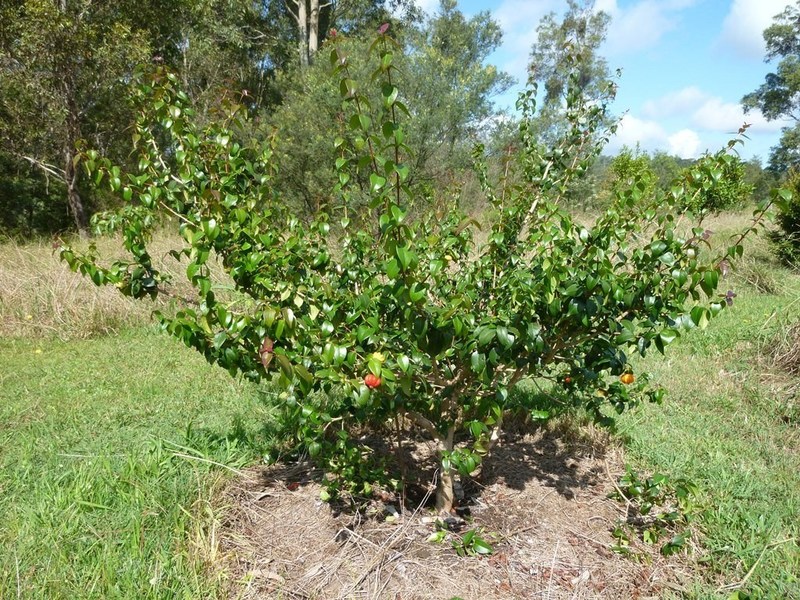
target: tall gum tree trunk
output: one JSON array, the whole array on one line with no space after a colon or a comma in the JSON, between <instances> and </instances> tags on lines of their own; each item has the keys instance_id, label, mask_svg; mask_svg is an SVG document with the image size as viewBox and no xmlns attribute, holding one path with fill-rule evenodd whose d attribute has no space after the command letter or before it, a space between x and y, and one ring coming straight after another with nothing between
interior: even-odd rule
<instances>
[{"instance_id":1,"label":"tall gum tree trunk","mask_svg":"<svg viewBox=\"0 0 800 600\"><path fill-rule=\"evenodd\" d=\"M308 47L309 63L316 54L319 47L319 29L320 7L319 0L310 0L309 22L308 43Z\"/></svg>"},{"instance_id":2,"label":"tall gum tree trunk","mask_svg":"<svg viewBox=\"0 0 800 600\"><path fill-rule=\"evenodd\" d=\"M310 65L315 55L319 48L320 38L319 26L321 7L330 6L330 2L326 4L320 5L320 0L291 0L291 2L296 8L298 12L294 16L297 22L298 30L298 49L301 67L306 67Z\"/></svg>"},{"instance_id":3,"label":"tall gum tree trunk","mask_svg":"<svg viewBox=\"0 0 800 600\"><path fill-rule=\"evenodd\" d=\"M75 166L76 150L76 145L80 137L79 112L75 101L73 80L68 75L64 82L64 87L67 109L67 134L64 143L64 178L67 189L68 206L81 237L88 237L89 233L88 222L88 217L78 189L79 171Z\"/></svg>"},{"instance_id":4,"label":"tall gum tree trunk","mask_svg":"<svg viewBox=\"0 0 800 600\"><path fill-rule=\"evenodd\" d=\"M308 17L306 0L297 0L298 13L297 16L299 40L299 46L300 62L302 67L308 67L310 58L309 53L308 20Z\"/></svg>"}]
</instances>

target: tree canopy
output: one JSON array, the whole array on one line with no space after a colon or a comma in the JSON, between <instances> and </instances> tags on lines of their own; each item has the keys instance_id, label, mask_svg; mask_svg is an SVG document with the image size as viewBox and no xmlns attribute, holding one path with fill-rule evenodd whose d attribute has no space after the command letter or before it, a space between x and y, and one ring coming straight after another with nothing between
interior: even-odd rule
<instances>
[{"instance_id":1,"label":"tree canopy","mask_svg":"<svg viewBox=\"0 0 800 600\"><path fill-rule=\"evenodd\" d=\"M743 97L742 104L746 111L758 108L769 121L790 118L795 124L784 128L778 145L772 149L769 160L770 169L777 172L784 172L790 168L800 165L800 87L800 0L776 16L773 24L764 31L767 53L765 58L767 62L777 61L775 71L768 74L764 82L754 91Z\"/></svg>"},{"instance_id":2,"label":"tree canopy","mask_svg":"<svg viewBox=\"0 0 800 600\"><path fill-rule=\"evenodd\" d=\"M544 17L537 28L537 40L532 46L529 62L529 82L537 84L539 91L540 113L537 119L537 127L544 140L556 138L567 126L563 117L564 95L569 86L567 79L570 74L576 79L576 84L587 101L601 101L608 96L610 75L606 60L597 53L606 36L610 17L606 12L594 10L594 0L568 0L568 9L560 21L553 11Z\"/></svg>"}]
</instances>

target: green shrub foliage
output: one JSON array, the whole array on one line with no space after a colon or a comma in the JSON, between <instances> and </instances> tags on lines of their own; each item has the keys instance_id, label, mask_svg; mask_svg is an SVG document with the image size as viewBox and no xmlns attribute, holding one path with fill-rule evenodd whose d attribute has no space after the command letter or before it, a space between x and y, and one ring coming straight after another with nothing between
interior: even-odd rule
<instances>
[{"instance_id":1,"label":"green shrub foliage","mask_svg":"<svg viewBox=\"0 0 800 600\"><path fill-rule=\"evenodd\" d=\"M711 191L725 180L726 151L707 159L719 163L698 171L696 180L665 195L642 194L652 188L635 181L617 191L610 207L591 224L578 223L560 202L572 182L582 177L610 134L603 126L613 86L608 87L602 103L582 97L578 61L573 59L564 115L567 131L557 144L543 148L532 133L536 89L522 94L518 152L510 166L516 173L495 184L487 177L480 147L474 153L478 176L494 219L480 224L441 193L430 212L416 212L408 185L410 157L400 115L415 118L398 88L394 42L383 27L370 49L375 67L369 84L351 79L348 58L335 38L326 45L342 102L342 133L330 142L337 150L334 202L308 223L290 215L275 191L281 173L274 159L279 138L259 147L236 140L238 112L232 107L228 118L200 129L175 76L158 69L141 80L136 97L140 113L134 139L139 168L127 174L89 149L82 161L97 183L105 182L125 200L124 209L96 220L101 229L120 230L131 259L102 264L95 252L62 247L61 258L99 284L111 284L132 297L156 296L169 284L148 253L151 230L166 216L178 227L183 244L172 254L186 263L186 276L197 291L196 304L172 316L158 315L164 329L232 373L255 379L274 378L281 386L280 404L294 440L332 474L331 489L367 490L379 471L369 467L362 432L382 432L392 422L399 431L419 430L437 443L439 463L437 506L451 508L453 474L474 472L499 435L512 388L525 376L560 383L601 421L645 398L660 401L662 391L648 388L646 376L631 377L628 352L662 351L686 328L703 326L727 304L717 292L725 265L741 255L744 232L723 253L699 252L709 234L701 229L681 231L676 223L697 185ZM211 278L209 264L216 258L229 274L237 295L223 301ZM380 89L380 106L368 106L367 85ZM354 211L351 195L369 198L365 208ZM757 212L750 232L763 217Z\"/></svg>"},{"instance_id":2,"label":"green shrub foliage","mask_svg":"<svg viewBox=\"0 0 800 600\"><path fill-rule=\"evenodd\" d=\"M730 153L730 147L720 151L713 155L709 154L704 155L692 166L685 170L676 184L685 195L685 207L700 216L710 213L718 213L724 210L742 208L752 196L753 186L746 181L745 165L737 155ZM746 129L746 125L738 133L743 135Z\"/></svg>"},{"instance_id":3,"label":"green shrub foliage","mask_svg":"<svg viewBox=\"0 0 800 600\"><path fill-rule=\"evenodd\" d=\"M800 172L792 170L785 185L793 194L790 199L780 203L776 218L777 229L769 233L775 252L782 262L793 268L800 268Z\"/></svg>"}]
</instances>

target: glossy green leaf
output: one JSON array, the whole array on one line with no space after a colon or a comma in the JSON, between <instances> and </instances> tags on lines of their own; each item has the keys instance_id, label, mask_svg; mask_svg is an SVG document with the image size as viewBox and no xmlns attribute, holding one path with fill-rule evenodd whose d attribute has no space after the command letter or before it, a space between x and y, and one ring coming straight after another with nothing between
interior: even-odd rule
<instances>
[{"instance_id":1,"label":"glossy green leaf","mask_svg":"<svg viewBox=\"0 0 800 600\"><path fill-rule=\"evenodd\" d=\"M676 329L663 329L659 334L661 341L663 341L664 345L669 345L679 337L679 333Z\"/></svg>"},{"instance_id":2,"label":"glossy green leaf","mask_svg":"<svg viewBox=\"0 0 800 600\"><path fill-rule=\"evenodd\" d=\"M485 371L486 365L486 354L475 351L471 355L470 359L470 363L472 371L479 374Z\"/></svg>"},{"instance_id":3,"label":"glossy green leaf","mask_svg":"<svg viewBox=\"0 0 800 600\"><path fill-rule=\"evenodd\" d=\"M277 354L276 352L275 357L279 365L281 370L286 377L290 380L292 379L294 373L294 369L291 363L287 357L283 354Z\"/></svg>"},{"instance_id":4,"label":"glossy green leaf","mask_svg":"<svg viewBox=\"0 0 800 600\"><path fill-rule=\"evenodd\" d=\"M372 192L375 193L379 192L385 185L387 181L386 178L375 173L370 174L370 187Z\"/></svg>"},{"instance_id":5,"label":"glossy green leaf","mask_svg":"<svg viewBox=\"0 0 800 600\"><path fill-rule=\"evenodd\" d=\"M397 359L397 364L400 369L404 372L408 372L410 365L410 360L408 356L404 355L400 355Z\"/></svg>"},{"instance_id":6,"label":"glossy green leaf","mask_svg":"<svg viewBox=\"0 0 800 600\"><path fill-rule=\"evenodd\" d=\"M513 346L515 339L515 335L511 334L506 327L498 326L496 330L496 334L497 338L501 345L507 349L509 349Z\"/></svg>"}]
</instances>

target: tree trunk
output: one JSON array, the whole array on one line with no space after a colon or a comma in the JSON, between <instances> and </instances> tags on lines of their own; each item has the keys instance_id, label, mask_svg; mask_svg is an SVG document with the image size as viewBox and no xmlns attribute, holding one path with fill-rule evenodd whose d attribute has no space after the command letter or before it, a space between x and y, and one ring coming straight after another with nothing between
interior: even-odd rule
<instances>
[{"instance_id":1,"label":"tree trunk","mask_svg":"<svg viewBox=\"0 0 800 600\"><path fill-rule=\"evenodd\" d=\"M454 500L453 478L452 467L447 469L441 468L436 491L436 509L437 513L448 513L453 510Z\"/></svg>"},{"instance_id":2,"label":"tree trunk","mask_svg":"<svg viewBox=\"0 0 800 600\"><path fill-rule=\"evenodd\" d=\"M64 143L64 178L67 189L68 206L81 237L88 237L89 233L88 222L88 217L78 189L79 171L75 165L76 145L80 137L79 111L75 100L74 85L71 75L67 74L64 81L64 87L67 112L67 134Z\"/></svg>"},{"instance_id":3,"label":"tree trunk","mask_svg":"<svg viewBox=\"0 0 800 600\"><path fill-rule=\"evenodd\" d=\"M316 54L319 47L319 30L320 4L319 0L310 0L309 24L308 41L308 59L310 63Z\"/></svg>"},{"instance_id":4,"label":"tree trunk","mask_svg":"<svg viewBox=\"0 0 800 600\"><path fill-rule=\"evenodd\" d=\"M452 424L448 429L447 437L439 440L439 448L440 470L436 492L436 510L440 513L452 511L454 506L454 483L452 467L449 463L447 469L443 465L441 460L452 452L454 444L454 438L455 428Z\"/></svg>"},{"instance_id":5,"label":"tree trunk","mask_svg":"<svg viewBox=\"0 0 800 600\"><path fill-rule=\"evenodd\" d=\"M65 156L65 181L67 188L67 196L69 209L72 215L77 228L81 237L88 237L89 233L88 222L88 217L78 190L78 170L74 165L75 150L66 145L64 154Z\"/></svg>"},{"instance_id":6,"label":"tree trunk","mask_svg":"<svg viewBox=\"0 0 800 600\"><path fill-rule=\"evenodd\" d=\"M298 45L299 50L301 67L307 67L309 64L309 47L308 24L307 0L297 0L298 14L297 13L298 33L299 40Z\"/></svg>"}]
</instances>

